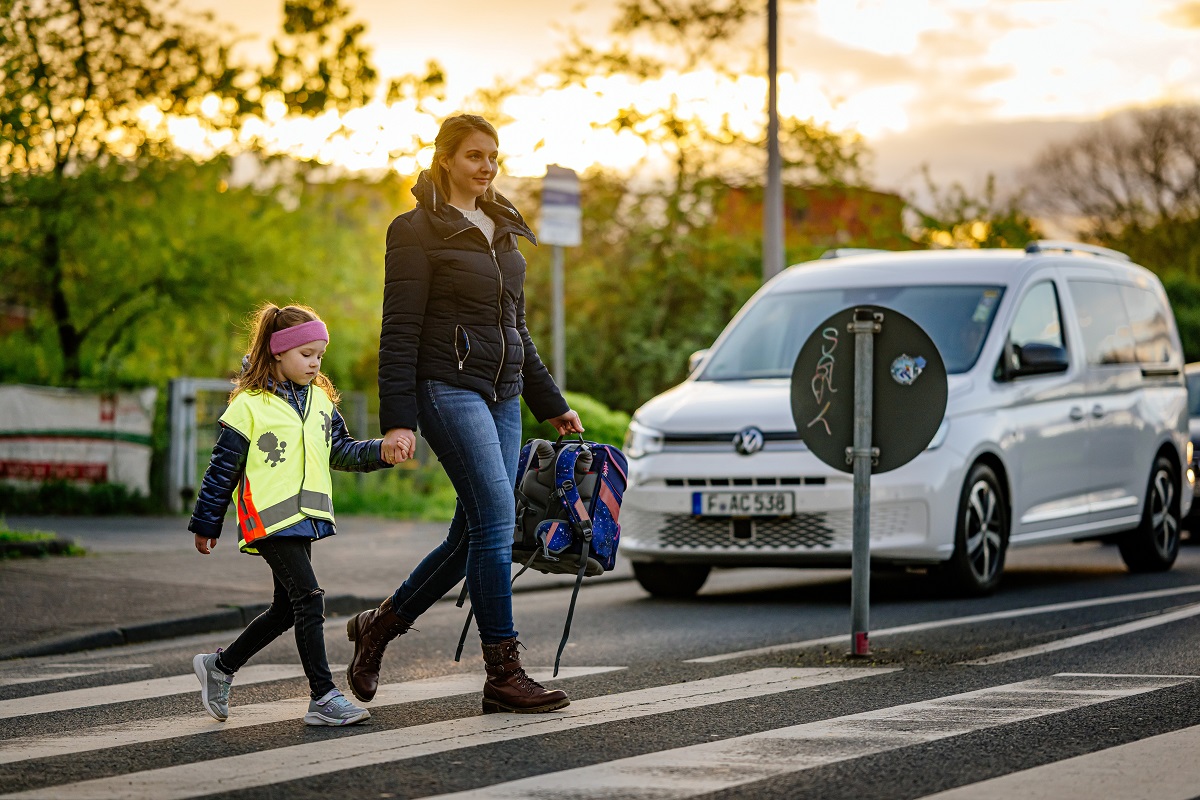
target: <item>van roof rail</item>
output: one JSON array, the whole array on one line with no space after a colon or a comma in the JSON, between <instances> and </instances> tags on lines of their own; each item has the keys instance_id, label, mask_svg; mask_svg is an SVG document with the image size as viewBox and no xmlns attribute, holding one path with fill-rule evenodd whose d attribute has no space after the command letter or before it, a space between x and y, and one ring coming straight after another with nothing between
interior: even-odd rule
<instances>
[{"instance_id":1,"label":"van roof rail","mask_svg":"<svg viewBox=\"0 0 1200 800\"><path fill-rule=\"evenodd\" d=\"M1131 261L1130 257L1125 253L1112 249L1090 244L1069 241L1053 240L1036 240L1028 243L1025 247L1026 254L1035 254L1043 252L1061 252L1072 253L1077 252L1124 261Z\"/></svg>"},{"instance_id":2,"label":"van roof rail","mask_svg":"<svg viewBox=\"0 0 1200 800\"><path fill-rule=\"evenodd\" d=\"M891 252L885 249L867 248L835 248L823 252L818 259L829 259L861 255L877 253Z\"/></svg>"}]
</instances>

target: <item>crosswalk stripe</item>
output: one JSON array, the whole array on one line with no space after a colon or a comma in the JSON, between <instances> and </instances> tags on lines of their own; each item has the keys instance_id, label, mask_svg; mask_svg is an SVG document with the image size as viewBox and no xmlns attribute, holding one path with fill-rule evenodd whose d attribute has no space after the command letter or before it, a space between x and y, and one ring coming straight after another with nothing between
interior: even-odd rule
<instances>
[{"instance_id":1,"label":"crosswalk stripe","mask_svg":"<svg viewBox=\"0 0 1200 800\"><path fill-rule=\"evenodd\" d=\"M194 674L183 675L23 697L0 701L0 719L70 710L166 696L199 690L199 682ZM245 667L237 672L237 685L244 685L294 678L304 675L301 665L256 665Z\"/></svg>"},{"instance_id":2,"label":"crosswalk stripe","mask_svg":"<svg viewBox=\"0 0 1200 800\"><path fill-rule=\"evenodd\" d=\"M1200 584L1160 590L1156 590L1029 607L950 618L933 620L870 631L871 639L883 636L917 632L955 626L982 623L1071 610L1155 599L1200 592ZM726 653L688 659L683 663L714 663L761 655L766 655L824 645L849 644L849 633L844 633L796 642L785 643Z\"/></svg>"},{"instance_id":3,"label":"crosswalk stripe","mask_svg":"<svg viewBox=\"0 0 1200 800\"><path fill-rule=\"evenodd\" d=\"M113 672L130 670L150 667L152 665L143 663L131 664L96 664L92 665L59 663L41 666L37 671L30 675L27 669L7 674L0 674L0 687L34 683Z\"/></svg>"},{"instance_id":4,"label":"crosswalk stripe","mask_svg":"<svg viewBox=\"0 0 1200 800\"><path fill-rule=\"evenodd\" d=\"M560 712L532 715L490 714L320 741L201 762L32 790L0 797L54 800L99 800L109 798L153 797L157 800L172 800L246 789L366 766L400 761L448 751L644 717L891 673L895 668L771 668L579 700Z\"/></svg>"},{"instance_id":5,"label":"crosswalk stripe","mask_svg":"<svg viewBox=\"0 0 1200 800\"><path fill-rule=\"evenodd\" d=\"M308 708L308 698L293 698L285 700L231 707L230 717L225 723L217 722L199 709L191 714L94 727L65 733L0 740L0 764L4 764L223 731L290 720L301 720ZM463 674L381 685L370 707L371 711L386 706L477 692L482 688L482 678L476 674ZM561 667L558 678L563 679L620 670L625 667ZM551 674L550 668L529 671L535 680L548 682ZM240 674L234 685L234 698L241 678Z\"/></svg>"},{"instance_id":6,"label":"crosswalk stripe","mask_svg":"<svg viewBox=\"0 0 1200 800\"><path fill-rule=\"evenodd\" d=\"M989 656L960 663L967 665L990 665L1083 645L1173 622L1200 614L1200 604L1193 604L1171 612L1163 613L1127 623L1108 627L1082 634L1052 641L1039 645Z\"/></svg>"},{"instance_id":7,"label":"crosswalk stripe","mask_svg":"<svg viewBox=\"0 0 1200 800\"><path fill-rule=\"evenodd\" d=\"M1102 677L1057 675L961 694L659 752L489 786L480 789L438 796L438 800L545 800L550 797L586 797L590 800L636 796L667 800L677 800L800 771L965 734L975 731L1079 708L1188 682L1191 678ZM996 798L1029 797L1023 790L994 795ZM1088 797L1125 795L1107 790ZM978 795L968 793L960 796L974 800Z\"/></svg>"},{"instance_id":8,"label":"crosswalk stripe","mask_svg":"<svg viewBox=\"0 0 1200 800\"><path fill-rule=\"evenodd\" d=\"M1157 800L1190 800L1196 797L1198 783L1195 765L1196 753L1200 751L1200 725L1083 755L927 796L922 800L1007 800L1017 797L1027 800L1091 800L1098 797L1127 798L1143 798Z\"/></svg>"}]
</instances>

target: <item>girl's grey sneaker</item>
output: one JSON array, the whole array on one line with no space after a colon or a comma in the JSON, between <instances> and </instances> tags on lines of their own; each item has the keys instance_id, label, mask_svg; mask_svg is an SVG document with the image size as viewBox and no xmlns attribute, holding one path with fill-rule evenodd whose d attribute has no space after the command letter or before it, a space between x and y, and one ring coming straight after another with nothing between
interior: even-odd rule
<instances>
[{"instance_id":1,"label":"girl's grey sneaker","mask_svg":"<svg viewBox=\"0 0 1200 800\"><path fill-rule=\"evenodd\" d=\"M194 671L201 684L201 696L204 707L208 714L218 721L225 721L228 716L228 708L230 689L233 677L220 670L216 665L218 653L196 655L193 660Z\"/></svg>"},{"instance_id":2,"label":"girl's grey sneaker","mask_svg":"<svg viewBox=\"0 0 1200 800\"><path fill-rule=\"evenodd\" d=\"M309 725L320 726L339 726L355 724L369 718L371 714L367 710L359 707L350 702L339 690L333 689L320 699L310 701L308 712L304 718L304 722Z\"/></svg>"}]
</instances>

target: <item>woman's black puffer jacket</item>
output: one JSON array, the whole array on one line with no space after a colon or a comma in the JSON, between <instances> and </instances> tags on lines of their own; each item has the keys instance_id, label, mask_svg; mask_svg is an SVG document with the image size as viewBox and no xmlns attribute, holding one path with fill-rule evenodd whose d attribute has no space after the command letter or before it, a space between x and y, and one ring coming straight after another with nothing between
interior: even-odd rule
<instances>
[{"instance_id":1,"label":"woman's black puffer jacket","mask_svg":"<svg viewBox=\"0 0 1200 800\"><path fill-rule=\"evenodd\" d=\"M504 400L521 394L539 421L564 414L569 408L538 354L526 327L524 285L526 262L517 247L517 235L537 244L534 236L512 204L498 195L496 203L478 199L478 205L496 224L493 243L439 192L426 171L422 173L412 191L418 202L416 209L399 216L389 226L386 243L385 278L379 358L380 430L417 427L416 393L419 380L432 379L475 391L492 400Z\"/></svg>"}]
</instances>

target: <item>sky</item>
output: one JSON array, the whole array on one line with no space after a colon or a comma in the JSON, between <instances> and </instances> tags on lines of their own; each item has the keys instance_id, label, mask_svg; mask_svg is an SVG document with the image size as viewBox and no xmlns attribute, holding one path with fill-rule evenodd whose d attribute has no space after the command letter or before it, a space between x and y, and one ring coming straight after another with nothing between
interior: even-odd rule
<instances>
[{"instance_id":1,"label":"sky","mask_svg":"<svg viewBox=\"0 0 1200 800\"><path fill-rule=\"evenodd\" d=\"M780 0L780 111L861 134L875 155L872 177L879 187L905 192L919 183L922 164L940 181L979 187L989 172L1008 182L1049 142L1075 135L1084 123L1125 108L1200 100L1200 0ZM449 81L447 111L475 88L527 76L564 49L572 30L589 43L605 44L616 0L510 0L505 4L480 0L346 0L367 27L367 41L384 78L421 71L431 58L443 64ZM594 163L629 167L646 153L632 140L591 130L590 121L602 119L623 101L651 105L674 91L703 113L729 113L735 124L750 128L763 125L766 84L759 77L728 81L705 74L673 75L658 85L598 84L585 91L513 99L505 110L518 121L500 133L508 171L515 175L541 175L547 162L583 169ZM279 28L282 0L190 0L189 7L208 10L253 38L242 47L248 57L263 55L268 37ZM391 115L370 117L361 144L326 156L341 163L370 166L371 139L384 140L422 122L395 109ZM765 63L765 18L753 21L730 50L760 67Z\"/></svg>"}]
</instances>

